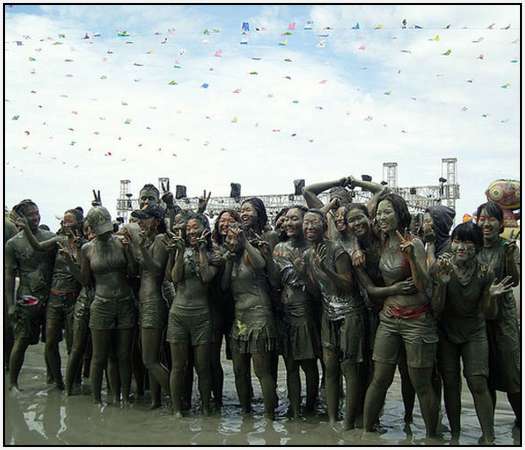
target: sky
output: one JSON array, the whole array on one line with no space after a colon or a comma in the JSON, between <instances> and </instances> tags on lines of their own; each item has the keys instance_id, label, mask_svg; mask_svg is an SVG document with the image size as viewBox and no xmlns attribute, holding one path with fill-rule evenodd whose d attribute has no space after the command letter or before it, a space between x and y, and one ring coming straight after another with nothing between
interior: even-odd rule
<instances>
[{"instance_id":1,"label":"sky","mask_svg":"<svg viewBox=\"0 0 525 450\"><path fill-rule=\"evenodd\" d=\"M229 195L231 182L242 183L242 195L293 193L293 179L304 178L307 184L367 173L381 182L383 162L397 161L399 186L437 185L443 158L457 157L461 199L456 203L457 217L473 212L485 199L484 191L495 178L520 178L520 6L462 5L318 5L186 6L104 5L16 5L5 8L5 181L4 204L10 207L24 198L32 198L40 207L43 222L56 229L64 210L80 205L89 210L93 188L101 191L103 204L114 214L120 179L131 179L130 190L134 197L145 183L157 184L158 177L170 177L173 191L175 184L186 185L190 197L211 189L213 195Z\"/></svg>"}]
</instances>

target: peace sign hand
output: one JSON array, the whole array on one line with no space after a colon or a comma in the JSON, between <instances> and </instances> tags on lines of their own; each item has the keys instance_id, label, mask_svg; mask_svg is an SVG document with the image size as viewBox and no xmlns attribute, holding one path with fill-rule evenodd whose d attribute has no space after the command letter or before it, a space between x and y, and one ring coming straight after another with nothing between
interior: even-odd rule
<instances>
[{"instance_id":1,"label":"peace sign hand","mask_svg":"<svg viewBox=\"0 0 525 450\"><path fill-rule=\"evenodd\" d=\"M400 241L400 247L401 251L407 255L409 257L413 257L414 255L414 238L409 232L404 236L397 230L396 229L396 233Z\"/></svg>"},{"instance_id":2,"label":"peace sign hand","mask_svg":"<svg viewBox=\"0 0 525 450\"><path fill-rule=\"evenodd\" d=\"M91 204L92 204L93 207L102 206L102 204L100 190L95 191L93 188L92 192L93 192L94 199Z\"/></svg>"},{"instance_id":3,"label":"peace sign hand","mask_svg":"<svg viewBox=\"0 0 525 450\"><path fill-rule=\"evenodd\" d=\"M173 195L170 191L170 182L171 181L167 180L166 185L162 181L161 183L161 187L162 191L161 200L165 203L168 208L172 207L174 203L174 199Z\"/></svg>"},{"instance_id":4,"label":"peace sign hand","mask_svg":"<svg viewBox=\"0 0 525 450\"><path fill-rule=\"evenodd\" d=\"M205 189L203 192L203 196L198 198L198 212L202 214L205 211L211 196L211 190L208 194L207 196L206 191Z\"/></svg>"},{"instance_id":5,"label":"peace sign hand","mask_svg":"<svg viewBox=\"0 0 525 450\"><path fill-rule=\"evenodd\" d=\"M435 275L438 281L444 284L448 283L450 281L453 268L450 257L444 256L446 255L441 255L436 262L437 266L437 270Z\"/></svg>"},{"instance_id":6,"label":"peace sign hand","mask_svg":"<svg viewBox=\"0 0 525 450\"><path fill-rule=\"evenodd\" d=\"M506 293L511 292L513 286L512 277L510 276L505 276L498 284L495 279L489 288L490 292L490 296L495 297L500 296Z\"/></svg>"},{"instance_id":7,"label":"peace sign hand","mask_svg":"<svg viewBox=\"0 0 525 450\"><path fill-rule=\"evenodd\" d=\"M197 244L200 249L204 248L207 246L208 242L208 237L209 237L211 233L210 230L203 230L202 234L201 235L197 240Z\"/></svg>"},{"instance_id":8,"label":"peace sign hand","mask_svg":"<svg viewBox=\"0 0 525 450\"><path fill-rule=\"evenodd\" d=\"M66 247L63 242L59 241L57 241L57 245L59 249L59 254L61 255L67 260L74 262L76 261L76 258L69 248Z\"/></svg>"}]
</instances>

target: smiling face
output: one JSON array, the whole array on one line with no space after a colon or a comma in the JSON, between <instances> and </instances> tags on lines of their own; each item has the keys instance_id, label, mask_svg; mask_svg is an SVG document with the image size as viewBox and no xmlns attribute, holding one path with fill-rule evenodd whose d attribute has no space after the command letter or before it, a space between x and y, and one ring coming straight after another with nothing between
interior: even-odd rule
<instances>
[{"instance_id":1,"label":"smiling face","mask_svg":"<svg viewBox=\"0 0 525 450\"><path fill-rule=\"evenodd\" d=\"M197 246L197 241L203 233L204 228L202 224L198 220L194 219L189 219L186 225L186 234L187 240L190 246L195 247Z\"/></svg>"},{"instance_id":2,"label":"smiling face","mask_svg":"<svg viewBox=\"0 0 525 450\"><path fill-rule=\"evenodd\" d=\"M240 215L243 226L247 228L250 228L255 226L257 222L258 216L257 210L255 208L251 203L247 201L241 206Z\"/></svg>"},{"instance_id":3,"label":"smiling face","mask_svg":"<svg viewBox=\"0 0 525 450\"><path fill-rule=\"evenodd\" d=\"M379 204L377 210L376 217L379 229L385 233L389 233L393 232L398 229L398 219L394 208L392 204L389 200L382 200Z\"/></svg>"},{"instance_id":4,"label":"smiling face","mask_svg":"<svg viewBox=\"0 0 525 450\"><path fill-rule=\"evenodd\" d=\"M336 228L338 232L342 233L346 231L347 227L346 215L347 213L347 208L343 206L340 206L335 212L334 219Z\"/></svg>"},{"instance_id":5,"label":"smiling face","mask_svg":"<svg viewBox=\"0 0 525 450\"><path fill-rule=\"evenodd\" d=\"M499 235L502 224L500 222L496 217L488 215L488 214L485 208L483 208L479 217L477 223L482 230L484 240L495 240Z\"/></svg>"},{"instance_id":6,"label":"smiling face","mask_svg":"<svg viewBox=\"0 0 525 450\"><path fill-rule=\"evenodd\" d=\"M308 212L304 215L303 224L303 230L305 238L309 241L315 243L319 242L322 240L324 229L323 222L319 214Z\"/></svg>"},{"instance_id":7,"label":"smiling face","mask_svg":"<svg viewBox=\"0 0 525 450\"><path fill-rule=\"evenodd\" d=\"M463 241L458 239L454 239L451 244L451 249L455 260L459 263L464 263L472 259L476 256L476 248L475 244L471 241Z\"/></svg>"},{"instance_id":8,"label":"smiling face","mask_svg":"<svg viewBox=\"0 0 525 450\"><path fill-rule=\"evenodd\" d=\"M234 217L228 212L224 212L220 217L218 220L218 228L220 235L224 237L227 235L229 227L235 223L236 223L236 221Z\"/></svg>"},{"instance_id":9,"label":"smiling face","mask_svg":"<svg viewBox=\"0 0 525 450\"><path fill-rule=\"evenodd\" d=\"M62 222L62 226L65 230L70 231L68 230L73 230L78 224L77 220L74 214L67 212L69 213L65 213Z\"/></svg>"},{"instance_id":10,"label":"smiling face","mask_svg":"<svg viewBox=\"0 0 525 450\"><path fill-rule=\"evenodd\" d=\"M297 208L292 208L287 211L286 215L284 216L285 220L283 224L283 228L288 238L303 238L303 211Z\"/></svg>"},{"instance_id":11,"label":"smiling face","mask_svg":"<svg viewBox=\"0 0 525 450\"><path fill-rule=\"evenodd\" d=\"M370 227L370 223L369 219L361 209L357 208L353 208L348 212L347 217L347 222L349 230L353 233L359 238L363 238L368 234Z\"/></svg>"}]
</instances>

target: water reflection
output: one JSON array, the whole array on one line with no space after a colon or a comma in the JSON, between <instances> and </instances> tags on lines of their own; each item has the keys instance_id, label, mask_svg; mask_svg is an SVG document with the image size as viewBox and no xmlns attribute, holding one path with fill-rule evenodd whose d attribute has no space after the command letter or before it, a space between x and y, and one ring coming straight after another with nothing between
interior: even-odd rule
<instances>
[{"instance_id":1,"label":"water reflection","mask_svg":"<svg viewBox=\"0 0 525 450\"><path fill-rule=\"evenodd\" d=\"M322 445L477 445L480 432L470 394L464 391L462 419L463 432L458 442L451 442L449 432L444 433L442 439L426 439L424 425L417 407L414 413L414 423L406 429L402 423L403 407L397 379L388 397L381 423L386 433L365 433L360 429L343 431L340 423L333 429L328 425L326 416L323 411L314 416L293 420L288 419L285 415L287 405L285 393L281 392L277 420L272 422L264 419L262 402L257 387L253 415L244 416L240 414L233 381L233 375L226 362L224 406L221 413L210 417L201 417L195 407L187 417L177 421L165 407L149 412L147 399L126 408L109 405L100 406L93 404L89 395L80 395L67 398L60 392L46 386L44 369L24 368L21 375L21 385L25 390L16 394L5 392L5 444L30 445L77 445L81 444L102 445L176 445L295 445L302 446L315 444ZM521 437L519 430L513 430L513 414L503 395L499 396L495 423L496 445L520 445ZM37 349L29 351L29 360L35 366L42 361Z\"/></svg>"}]
</instances>

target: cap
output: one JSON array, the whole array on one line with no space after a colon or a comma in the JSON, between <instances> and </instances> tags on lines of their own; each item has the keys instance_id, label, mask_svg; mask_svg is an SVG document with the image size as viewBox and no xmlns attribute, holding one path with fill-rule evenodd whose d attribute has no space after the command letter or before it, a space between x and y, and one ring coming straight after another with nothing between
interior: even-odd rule
<instances>
[{"instance_id":1,"label":"cap","mask_svg":"<svg viewBox=\"0 0 525 450\"><path fill-rule=\"evenodd\" d=\"M87 222L97 236L101 235L114 229L110 213L106 208L101 206L97 206L90 209L86 217Z\"/></svg>"},{"instance_id":2,"label":"cap","mask_svg":"<svg viewBox=\"0 0 525 450\"><path fill-rule=\"evenodd\" d=\"M147 205L145 208L133 211L131 214L131 216L137 219L147 219L151 218L164 219L165 213L164 209L156 205Z\"/></svg>"}]
</instances>

